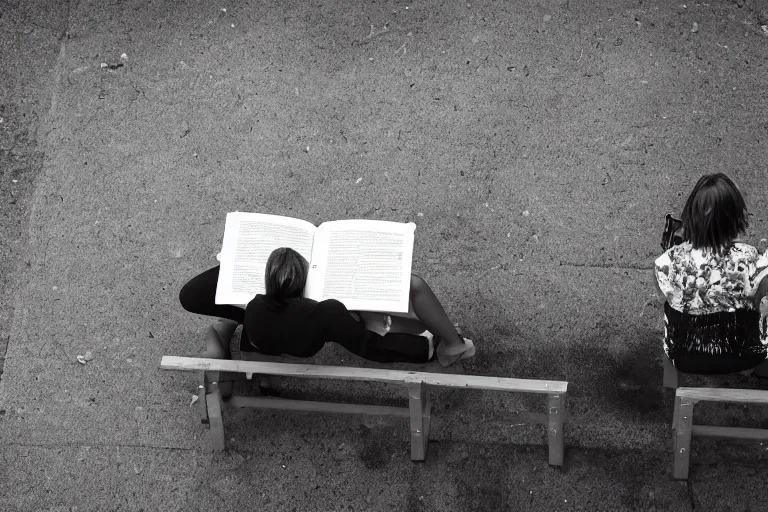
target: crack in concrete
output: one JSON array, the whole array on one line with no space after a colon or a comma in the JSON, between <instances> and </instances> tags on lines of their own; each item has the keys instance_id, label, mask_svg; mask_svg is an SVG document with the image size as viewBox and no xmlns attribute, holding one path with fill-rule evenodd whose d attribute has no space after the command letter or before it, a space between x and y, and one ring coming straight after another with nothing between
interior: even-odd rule
<instances>
[{"instance_id":1,"label":"crack in concrete","mask_svg":"<svg viewBox=\"0 0 768 512\"><path fill-rule=\"evenodd\" d=\"M594 268L600 268L624 270L639 270L646 271L653 270L654 266L634 265L629 265L625 266L617 265L594 263L580 263L563 261L559 261L559 266Z\"/></svg>"},{"instance_id":2,"label":"crack in concrete","mask_svg":"<svg viewBox=\"0 0 768 512\"><path fill-rule=\"evenodd\" d=\"M51 121L54 117L58 106L58 90L61 84L62 72L62 64L66 56L66 43L69 33L71 6L71 0L68 0L66 6L63 27L57 38L59 42L59 50L53 70L53 79L51 87L50 105L48 111L35 131L39 133L42 126L51 126ZM31 239L32 220L37 210L37 206L41 201L41 189L40 180L44 179L45 160L46 150L45 152L46 141L36 143L42 147L42 156L39 167L36 171L36 184L31 194L29 215L26 220L26 241L24 235L19 239L25 243L18 255L19 262L26 261ZM11 308L10 319L10 333L6 341L0 344L0 379L2 379L7 352L11 337L15 330L16 323L20 321L17 317L17 313L21 299L18 293L16 300ZM19 282L9 284L9 292L17 291ZM42 138L47 139L53 130L49 129ZM18 269L23 268L24 263L17 263Z\"/></svg>"},{"instance_id":3,"label":"crack in concrete","mask_svg":"<svg viewBox=\"0 0 768 512\"><path fill-rule=\"evenodd\" d=\"M690 500L691 510L695 510L696 508L696 503L695 494L693 488L693 484L690 478L686 481L687 492L689 499Z\"/></svg>"}]
</instances>

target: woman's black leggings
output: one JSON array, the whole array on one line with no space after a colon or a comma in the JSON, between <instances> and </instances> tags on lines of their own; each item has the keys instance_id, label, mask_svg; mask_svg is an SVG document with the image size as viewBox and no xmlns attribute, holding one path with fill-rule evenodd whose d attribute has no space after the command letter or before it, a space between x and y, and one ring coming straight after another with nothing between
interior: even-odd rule
<instances>
[{"instance_id":1,"label":"woman's black leggings","mask_svg":"<svg viewBox=\"0 0 768 512\"><path fill-rule=\"evenodd\" d=\"M320 329L321 338L339 344L352 353L367 360L383 363L395 363L399 362L414 363L426 363L429 359L429 343L425 337L406 333L389 333L383 336L366 329L363 322L353 318L345 306L337 300L326 300L318 303L315 314L319 316L314 328Z\"/></svg>"},{"instance_id":2,"label":"woman's black leggings","mask_svg":"<svg viewBox=\"0 0 768 512\"><path fill-rule=\"evenodd\" d=\"M242 325L244 321L245 310L236 306L215 304L215 293L218 281L220 267L216 266L194 277L183 286L179 294L180 303L185 310L193 313L232 320ZM241 337L241 351L256 351L248 341L244 328Z\"/></svg>"}]
</instances>

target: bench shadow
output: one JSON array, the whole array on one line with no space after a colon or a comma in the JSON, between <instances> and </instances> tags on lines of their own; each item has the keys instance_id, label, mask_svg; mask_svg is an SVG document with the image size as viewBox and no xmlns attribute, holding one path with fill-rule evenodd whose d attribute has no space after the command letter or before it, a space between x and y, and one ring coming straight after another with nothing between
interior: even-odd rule
<instances>
[{"instance_id":1,"label":"bench shadow","mask_svg":"<svg viewBox=\"0 0 768 512\"><path fill-rule=\"evenodd\" d=\"M687 490L670 479L671 466L668 454L656 451L638 450L587 449L576 448L566 451L566 471L547 465L544 448L538 446L495 444L436 443L430 446L430 464L434 467L447 466L451 467L452 488L456 490L457 509L477 511L522 510L552 510L559 509L590 510L623 510L635 512L684 509L688 502ZM426 511L433 504L423 499L426 494L441 492L432 481L429 467L414 466L410 479L411 485L406 508L408 512Z\"/></svg>"},{"instance_id":2,"label":"bench shadow","mask_svg":"<svg viewBox=\"0 0 768 512\"><path fill-rule=\"evenodd\" d=\"M660 333L650 330L629 333L613 332L569 346L567 356L571 367L580 369L579 379L574 379L571 388L573 395L589 396L610 409L619 410L624 414L648 416L660 419L666 414L664 389L662 385L662 350ZM620 343L632 348L613 356L605 345L605 340L612 336Z\"/></svg>"}]
</instances>

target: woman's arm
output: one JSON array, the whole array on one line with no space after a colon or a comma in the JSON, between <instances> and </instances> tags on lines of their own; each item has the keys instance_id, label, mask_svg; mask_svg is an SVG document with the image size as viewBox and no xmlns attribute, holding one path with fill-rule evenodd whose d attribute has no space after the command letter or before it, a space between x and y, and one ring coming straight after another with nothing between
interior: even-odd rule
<instances>
[{"instance_id":1,"label":"woman's arm","mask_svg":"<svg viewBox=\"0 0 768 512\"><path fill-rule=\"evenodd\" d=\"M755 251L756 260L754 264L755 266L755 276L745 276L745 294L752 299L758 309L762 298L768 295L768 251L761 255L757 249L750 246L748 247Z\"/></svg>"},{"instance_id":2,"label":"woman's arm","mask_svg":"<svg viewBox=\"0 0 768 512\"><path fill-rule=\"evenodd\" d=\"M760 306L759 305L763 297L768 296L768 268L764 268L763 271L758 274L754 280L755 284L753 288L753 297L756 305Z\"/></svg>"},{"instance_id":3,"label":"woman's arm","mask_svg":"<svg viewBox=\"0 0 768 512\"><path fill-rule=\"evenodd\" d=\"M756 302L759 304L764 297L768 296L768 278L763 278L758 288L756 295Z\"/></svg>"},{"instance_id":4,"label":"woman's arm","mask_svg":"<svg viewBox=\"0 0 768 512\"><path fill-rule=\"evenodd\" d=\"M674 286L669 276L672 262L667 252L666 252L654 261L654 279L657 289L666 302L668 299L668 294L672 293Z\"/></svg>"},{"instance_id":5,"label":"woman's arm","mask_svg":"<svg viewBox=\"0 0 768 512\"><path fill-rule=\"evenodd\" d=\"M654 283L656 284L656 288L660 295L666 300L666 295L663 289L662 289L658 279L657 278L656 270L654 268Z\"/></svg>"}]
</instances>

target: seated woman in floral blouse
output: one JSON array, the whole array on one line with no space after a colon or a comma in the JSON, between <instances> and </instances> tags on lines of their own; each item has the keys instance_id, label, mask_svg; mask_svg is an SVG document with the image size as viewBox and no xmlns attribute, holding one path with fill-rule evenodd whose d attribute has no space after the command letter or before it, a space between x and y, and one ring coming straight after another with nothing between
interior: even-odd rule
<instances>
[{"instance_id":1,"label":"seated woman in floral blouse","mask_svg":"<svg viewBox=\"0 0 768 512\"><path fill-rule=\"evenodd\" d=\"M760 316L760 301L768 292L768 279L763 279L768 273L768 253L761 255L755 247L734 241L748 226L747 211L744 199L734 182L722 173L702 176L687 199L682 215L683 227L683 243L670 248L655 261L655 272L658 285L666 300L664 346L665 353L679 371L698 374L724 374L755 368L756 373L768 375L768 332L767 319Z\"/></svg>"}]
</instances>

